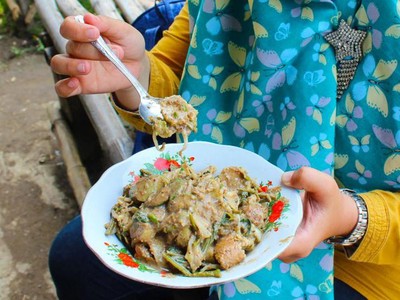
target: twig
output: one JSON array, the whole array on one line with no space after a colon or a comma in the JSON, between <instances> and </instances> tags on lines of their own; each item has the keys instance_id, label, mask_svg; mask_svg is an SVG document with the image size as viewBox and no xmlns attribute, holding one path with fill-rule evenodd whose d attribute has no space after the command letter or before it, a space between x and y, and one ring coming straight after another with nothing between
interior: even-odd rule
<instances>
[{"instance_id":1,"label":"twig","mask_svg":"<svg viewBox=\"0 0 400 300\"><path fill-rule=\"evenodd\" d=\"M17 3L13 0L6 0L6 2L11 12L13 20L15 21L19 19L21 14L21 10Z\"/></svg>"},{"instance_id":2,"label":"twig","mask_svg":"<svg viewBox=\"0 0 400 300\"><path fill-rule=\"evenodd\" d=\"M27 12L24 20L25 24L30 25L33 20L37 12L37 9L35 5L33 4L31 4Z\"/></svg>"}]
</instances>

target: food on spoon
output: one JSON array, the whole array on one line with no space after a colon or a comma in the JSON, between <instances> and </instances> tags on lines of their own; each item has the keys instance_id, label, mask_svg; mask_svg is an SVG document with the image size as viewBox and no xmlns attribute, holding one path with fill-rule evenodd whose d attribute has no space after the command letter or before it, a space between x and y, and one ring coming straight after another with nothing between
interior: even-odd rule
<instances>
[{"instance_id":1,"label":"food on spoon","mask_svg":"<svg viewBox=\"0 0 400 300\"><path fill-rule=\"evenodd\" d=\"M158 146L158 142L156 138L158 136L165 138L171 137L174 133L182 134L184 145L181 152L185 150L188 142L188 135L192 132L197 132L197 110L193 108L193 106L188 103L179 95L174 95L160 100L162 119L153 117L150 118L153 124L153 142L158 149L162 151L164 149L164 145L160 147Z\"/></svg>"},{"instance_id":2,"label":"food on spoon","mask_svg":"<svg viewBox=\"0 0 400 300\"><path fill-rule=\"evenodd\" d=\"M281 196L280 187L264 186L260 187L242 167L225 167L218 176L215 167L211 166L197 173L189 164L185 163L160 174L153 174L142 168L140 178L124 187L123 192L111 210L111 220L106 225L106 234L115 234L131 251L136 258L158 268L163 268L188 276L220 276L221 269L226 270L242 262L246 256L261 240L263 233L271 228L270 217L277 202L287 205L287 199Z\"/></svg>"}]
</instances>

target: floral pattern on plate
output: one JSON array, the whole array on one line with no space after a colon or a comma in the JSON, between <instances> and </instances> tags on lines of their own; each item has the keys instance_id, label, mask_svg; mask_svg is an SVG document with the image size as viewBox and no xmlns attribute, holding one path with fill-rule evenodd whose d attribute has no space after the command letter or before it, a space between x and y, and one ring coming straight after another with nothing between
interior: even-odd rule
<instances>
[{"instance_id":1,"label":"floral pattern on plate","mask_svg":"<svg viewBox=\"0 0 400 300\"><path fill-rule=\"evenodd\" d=\"M171 171L171 168L179 168L183 164L192 165L196 158L193 156L188 157L177 154L172 154L169 152L162 152L159 156L154 159L152 163L145 163L143 169L152 174L156 175ZM149 266L133 257L131 252L127 248L105 242L104 243L108 248L108 252L115 257L117 263L124 265L131 268L136 268L140 271L145 272L159 273L163 275L170 273L166 270L158 270ZM282 219L286 218L285 212L289 210L289 203L279 194L278 199L271 201L268 212L269 216L265 232L271 230L278 231L282 223ZM267 192L270 187L273 186L273 182L269 180L265 183L260 181L259 192ZM134 171L130 171L129 174L133 179L129 182L136 181L141 177Z\"/></svg>"},{"instance_id":2,"label":"floral pattern on plate","mask_svg":"<svg viewBox=\"0 0 400 300\"><path fill-rule=\"evenodd\" d=\"M127 159L110 167L93 186L87 194L82 208L83 236L87 245L106 267L127 278L144 283L171 288L185 289L209 286L234 281L247 276L266 266L286 248L293 238L302 217L302 204L298 191L284 187L281 191L283 197L290 202L286 205L278 200L270 206L270 226L259 244L248 254L243 262L233 268L221 272L221 277L188 277L180 275L174 275L163 270L154 270L147 265L142 264L132 257L124 244L114 235L106 236L104 225L109 222L111 209L122 192L124 186L136 178L142 168L156 172L165 172L173 165L179 165L185 162L190 163L195 170L199 171L211 165L217 166L217 175L224 167L233 166L241 166L248 172L249 176L258 182L265 181L260 185L260 189L266 189L275 184L279 184L283 171L253 152L237 147L204 142L190 142L184 152L184 161L180 160L178 153L182 148L183 144L167 144L163 153L154 148L150 148L139 152Z\"/></svg>"}]
</instances>

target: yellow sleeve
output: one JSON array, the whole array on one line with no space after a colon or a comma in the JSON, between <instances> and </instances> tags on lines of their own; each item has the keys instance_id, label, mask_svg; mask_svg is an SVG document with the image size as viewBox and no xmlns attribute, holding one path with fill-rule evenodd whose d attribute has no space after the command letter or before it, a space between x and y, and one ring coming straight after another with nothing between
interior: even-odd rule
<instances>
[{"instance_id":1,"label":"yellow sleeve","mask_svg":"<svg viewBox=\"0 0 400 300\"><path fill-rule=\"evenodd\" d=\"M362 294L368 299L398 299L400 287L400 280L398 276L400 272L400 253L399 249L400 245L400 193L395 193L379 190L359 194L365 200L368 211L368 224L366 233L361 242L351 255L346 255L349 251L343 252L341 248L336 248L334 261L335 263L335 276L354 288Z\"/></svg>"},{"instance_id":2,"label":"yellow sleeve","mask_svg":"<svg viewBox=\"0 0 400 300\"><path fill-rule=\"evenodd\" d=\"M364 262L378 264L395 264L400 265L400 240L400 193L394 193L381 190L376 190L369 192L360 194L366 204L368 212L368 224L366 233L361 242L349 259L353 261Z\"/></svg>"},{"instance_id":3,"label":"yellow sleeve","mask_svg":"<svg viewBox=\"0 0 400 300\"><path fill-rule=\"evenodd\" d=\"M150 61L150 67L149 94L156 97L164 97L177 94L184 64L190 40L189 33L189 22L187 2L186 2L180 13L175 19L168 30L164 31L163 36L153 49L147 53ZM125 110L119 106L115 101L111 100L114 107L122 118L136 129L144 132L151 133L151 126L145 123L140 117L138 113Z\"/></svg>"},{"instance_id":4,"label":"yellow sleeve","mask_svg":"<svg viewBox=\"0 0 400 300\"><path fill-rule=\"evenodd\" d=\"M160 97L171 96L169 95L177 94L181 77L189 46L190 41L189 30L189 21L187 1L184 6L168 30L164 31L162 38L149 53L151 68L149 92L152 95Z\"/></svg>"}]
</instances>

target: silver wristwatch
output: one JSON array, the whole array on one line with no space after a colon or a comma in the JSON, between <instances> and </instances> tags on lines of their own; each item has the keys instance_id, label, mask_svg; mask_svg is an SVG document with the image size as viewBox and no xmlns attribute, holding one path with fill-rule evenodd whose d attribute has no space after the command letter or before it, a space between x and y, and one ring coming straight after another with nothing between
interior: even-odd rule
<instances>
[{"instance_id":1,"label":"silver wristwatch","mask_svg":"<svg viewBox=\"0 0 400 300\"><path fill-rule=\"evenodd\" d=\"M350 246L355 244L363 237L365 233L367 228L368 218L368 213L367 208L364 201L355 191L348 189L341 189L341 192L353 198L357 206L358 210L358 220L357 224L355 228L351 234L345 237L339 236L334 236L327 239L324 241L330 244L334 244L346 246Z\"/></svg>"}]
</instances>

